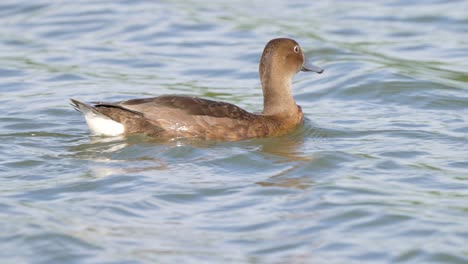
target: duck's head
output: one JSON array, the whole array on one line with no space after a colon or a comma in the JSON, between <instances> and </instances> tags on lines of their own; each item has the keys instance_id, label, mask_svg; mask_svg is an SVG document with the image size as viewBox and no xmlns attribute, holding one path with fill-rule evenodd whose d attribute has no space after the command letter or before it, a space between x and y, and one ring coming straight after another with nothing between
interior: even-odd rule
<instances>
[{"instance_id":1,"label":"duck's head","mask_svg":"<svg viewBox=\"0 0 468 264\"><path fill-rule=\"evenodd\" d=\"M287 38L278 38L269 41L266 45L263 52L260 64L260 76L262 83L267 83L273 74L277 77L282 77L286 79L291 79L298 71L307 71L312 72L321 73L325 70L319 67L306 62L302 49L298 43L295 40Z\"/></svg>"},{"instance_id":2,"label":"duck's head","mask_svg":"<svg viewBox=\"0 0 468 264\"><path fill-rule=\"evenodd\" d=\"M293 76L300 71L304 71L322 73L323 69L314 65L306 63L302 49L295 40L287 38L277 38L268 42L264 49L260 63L259 70L262 86L264 98L264 108L263 113L266 115L276 115L280 113L291 113L297 111L297 106L291 94L291 84Z\"/></svg>"}]
</instances>

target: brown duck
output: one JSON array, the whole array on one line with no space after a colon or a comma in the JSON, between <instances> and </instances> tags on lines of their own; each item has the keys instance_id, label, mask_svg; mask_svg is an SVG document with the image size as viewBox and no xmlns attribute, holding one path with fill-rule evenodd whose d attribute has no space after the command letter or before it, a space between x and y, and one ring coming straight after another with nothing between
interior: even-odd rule
<instances>
[{"instance_id":1,"label":"brown duck","mask_svg":"<svg viewBox=\"0 0 468 264\"><path fill-rule=\"evenodd\" d=\"M259 137L275 136L288 133L299 125L303 123L303 114L300 106L296 105L291 93L292 79L295 74L301 70L322 73L323 69L313 65L305 64L304 55L300 46L295 40L284 38L270 40L264 49L259 66L259 71L264 99L264 107L263 112L258 114L249 112L235 105L228 103L187 96L167 95L152 98L134 99L112 103L97 103L89 105L71 98L72 105L84 115L87 123L93 134L111 136L141 133L153 136L169 138L186 137L194 137L207 139L230 140L238 140Z\"/></svg>"}]
</instances>

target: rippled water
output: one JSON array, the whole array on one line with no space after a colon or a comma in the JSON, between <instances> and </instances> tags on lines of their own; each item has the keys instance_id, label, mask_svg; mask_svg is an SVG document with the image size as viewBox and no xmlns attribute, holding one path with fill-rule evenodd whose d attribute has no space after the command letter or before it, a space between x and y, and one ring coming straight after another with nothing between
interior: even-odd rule
<instances>
[{"instance_id":1,"label":"rippled water","mask_svg":"<svg viewBox=\"0 0 468 264\"><path fill-rule=\"evenodd\" d=\"M468 263L468 37L468 1L237 1L230 3L207 1L6 1L0 3L0 254L3 263L430 263ZM68 105L68 98L109 101L169 94L185 94L232 102L253 111L262 110L261 91L257 71L259 58L266 41L279 36L293 37L299 42L311 60L326 69L323 75L299 74L294 80L294 95L308 119L304 127L285 137L222 143L218 142L182 140L169 142L138 136L127 138L90 138L82 116Z\"/></svg>"}]
</instances>

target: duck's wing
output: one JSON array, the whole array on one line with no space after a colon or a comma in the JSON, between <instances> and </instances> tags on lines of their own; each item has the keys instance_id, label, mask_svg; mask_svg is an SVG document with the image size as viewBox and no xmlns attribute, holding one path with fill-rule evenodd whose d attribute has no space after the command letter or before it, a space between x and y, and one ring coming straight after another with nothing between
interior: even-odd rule
<instances>
[{"instance_id":1,"label":"duck's wing","mask_svg":"<svg viewBox=\"0 0 468 264\"><path fill-rule=\"evenodd\" d=\"M177 119L177 115L185 115L184 119L190 116L202 116L218 118L225 118L239 120L250 120L256 117L255 115L233 104L194 97L171 95L167 95L152 98L134 99L113 103L95 103L95 107L115 107L130 111L148 118L157 117L157 119L168 118Z\"/></svg>"}]
</instances>

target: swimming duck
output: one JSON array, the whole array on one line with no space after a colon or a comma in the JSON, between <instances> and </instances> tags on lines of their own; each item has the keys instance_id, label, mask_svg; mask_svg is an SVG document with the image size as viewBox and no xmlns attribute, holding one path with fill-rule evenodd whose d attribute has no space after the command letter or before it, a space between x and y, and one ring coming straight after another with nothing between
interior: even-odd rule
<instances>
[{"instance_id":1,"label":"swimming duck","mask_svg":"<svg viewBox=\"0 0 468 264\"><path fill-rule=\"evenodd\" d=\"M288 133L302 123L304 118L301 107L297 105L291 94L293 76L300 71L322 73L323 69L313 65L305 63L304 55L300 46L295 40L286 38L277 38L268 42L265 47L259 65L259 73L263 91L264 105L262 113L251 113L231 103L209 100L196 97L172 95L165 95L157 97L138 99L133 99L111 103L100 102L90 105L71 98L72 107L83 113L90 130L95 135L111 136L135 134L146 134L152 136L169 138L192 137L207 139L228 140L235 140L282 135Z\"/></svg>"}]
</instances>

